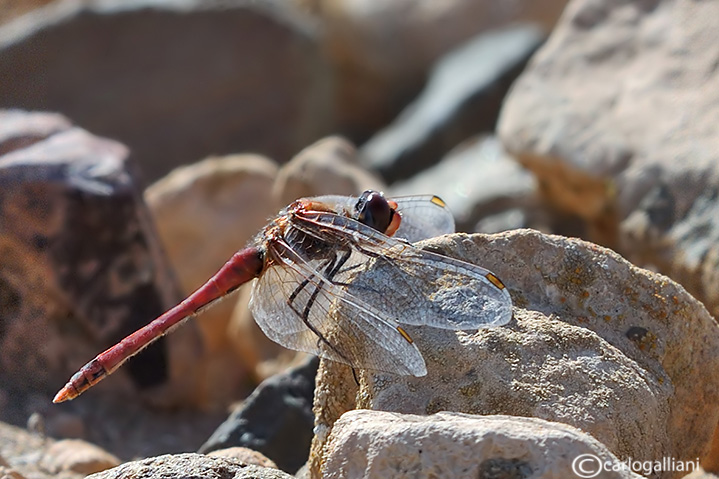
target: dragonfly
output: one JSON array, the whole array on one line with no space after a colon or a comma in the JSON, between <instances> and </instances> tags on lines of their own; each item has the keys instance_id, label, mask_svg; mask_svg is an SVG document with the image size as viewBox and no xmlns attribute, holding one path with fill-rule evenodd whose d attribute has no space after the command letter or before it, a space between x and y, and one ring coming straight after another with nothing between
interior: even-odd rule
<instances>
[{"instance_id":1,"label":"dragonfly","mask_svg":"<svg viewBox=\"0 0 719 479\"><path fill-rule=\"evenodd\" d=\"M297 200L285 208L259 232L247 247L235 253L213 277L183 301L150 323L98 355L74 374L54 398L55 403L73 399L115 371L128 359L184 321L243 285L255 279L249 308L257 324L270 339L285 347L360 368L420 377L428 373L420 350L404 326L424 326L454 330L471 330L505 325L512 317L512 301L506 286L495 274L479 266L416 247L413 243L419 240L454 232L454 219L440 197L430 195L387 198L379 191L367 190L358 197L328 195Z\"/></svg>"}]
</instances>

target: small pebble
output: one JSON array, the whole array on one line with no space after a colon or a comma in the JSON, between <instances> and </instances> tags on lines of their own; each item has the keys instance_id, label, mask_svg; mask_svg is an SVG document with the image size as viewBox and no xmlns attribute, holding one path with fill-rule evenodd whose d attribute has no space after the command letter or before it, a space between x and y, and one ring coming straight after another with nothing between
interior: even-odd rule
<instances>
[{"instance_id":1,"label":"small pebble","mask_svg":"<svg viewBox=\"0 0 719 479\"><path fill-rule=\"evenodd\" d=\"M64 439L56 442L49 447L45 453L40 463L41 467L52 474L56 474L63 471L69 471L84 475L87 475L102 471L119 465L121 462L118 458L97 446L82 440L76 439Z\"/></svg>"}]
</instances>

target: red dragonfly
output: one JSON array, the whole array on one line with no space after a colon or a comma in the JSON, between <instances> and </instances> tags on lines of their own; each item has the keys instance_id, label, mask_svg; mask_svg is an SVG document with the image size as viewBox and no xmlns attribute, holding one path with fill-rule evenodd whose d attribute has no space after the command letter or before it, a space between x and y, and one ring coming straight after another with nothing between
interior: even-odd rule
<instances>
[{"instance_id":1,"label":"red dragonfly","mask_svg":"<svg viewBox=\"0 0 719 479\"><path fill-rule=\"evenodd\" d=\"M178 305L99 355L81 368L55 396L54 403L73 399L119 368L124 362L184 320L256 277L250 307L257 324L270 339L288 348L358 367L404 375L424 376L427 371L422 354L401 324L459 330L468 330L503 325L511 319L511 298L503 283L491 272L478 266L414 247L412 242L454 231L454 220L442 200L435 196L415 196L387 200L381 192L367 190L360 197L327 196L299 199L284 209L257 236L248 247L236 253L211 279Z\"/></svg>"}]
</instances>

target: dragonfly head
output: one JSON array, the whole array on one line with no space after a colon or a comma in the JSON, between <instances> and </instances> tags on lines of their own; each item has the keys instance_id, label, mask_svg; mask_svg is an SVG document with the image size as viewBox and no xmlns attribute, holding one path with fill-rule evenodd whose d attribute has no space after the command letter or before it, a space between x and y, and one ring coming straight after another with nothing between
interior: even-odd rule
<instances>
[{"instance_id":1,"label":"dragonfly head","mask_svg":"<svg viewBox=\"0 0 719 479\"><path fill-rule=\"evenodd\" d=\"M355 208L355 219L360 222L388 236L392 236L396 232L400 225L401 217L396 210L398 206L396 202L386 199L382 193L374 190L366 190L359 198Z\"/></svg>"}]
</instances>

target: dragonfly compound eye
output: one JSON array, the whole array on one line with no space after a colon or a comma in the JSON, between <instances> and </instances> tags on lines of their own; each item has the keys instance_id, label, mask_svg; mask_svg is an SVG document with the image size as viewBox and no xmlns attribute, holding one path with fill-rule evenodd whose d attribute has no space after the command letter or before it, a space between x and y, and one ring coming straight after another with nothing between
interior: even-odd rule
<instances>
[{"instance_id":1,"label":"dragonfly compound eye","mask_svg":"<svg viewBox=\"0 0 719 479\"><path fill-rule=\"evenodd\" d=\"M389 226L395 213L382 193L376 191L368 190L361 195L356 206L357 212L357 220L362 223L376 230L384 233Z\"/></svg>"}]
</instances>

